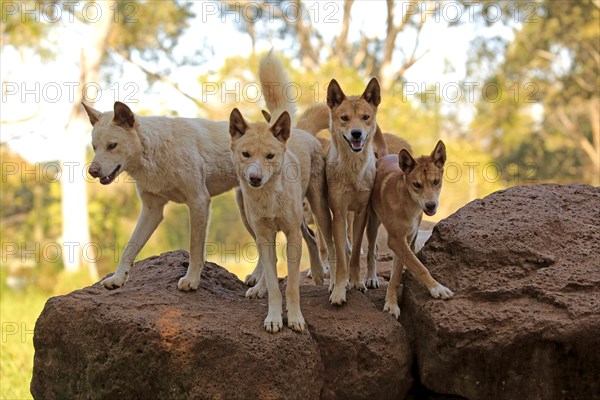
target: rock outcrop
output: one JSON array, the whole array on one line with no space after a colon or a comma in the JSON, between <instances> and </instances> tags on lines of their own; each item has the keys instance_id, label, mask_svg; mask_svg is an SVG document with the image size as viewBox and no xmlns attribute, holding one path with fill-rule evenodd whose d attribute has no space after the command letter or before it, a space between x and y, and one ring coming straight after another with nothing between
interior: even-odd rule
<instances>
[{"instance_id":1,"label":"rock outcrop","mask_svg":"<svg viewBox=\"0 0 600 400\"><path fill-rule=\"evenodd\" d=\"M600 189L588 186L537 185L509 189L472 202L436 226L430 239L419 255L434 277L454 291L456 295L451 301L434 301L409 275L403 289L401 321L407 330L415 351L420 379L423 385L435 392L462 396L469 399L589 399L598 397L600 387Z\"/></svg>"},{"instance_id":2,"label":"rock outcrop","mask_svg":"<svg viewBox=\"0 0 600 400\"><path fill-rule=\"evenodd\" d=\"M270 334L261 327L267 311L267 299L251 300L243 298L246 288L240 280L219 266L209 263L204 267L200 290L186 294L176 289L177 280L185 274L188 252L175 251L141 261L133 265L127 285L109 292L99 284L49 300L36 324L34 337L35 357L31 392L36 399L88 398L139 399L161 398L234 399L402 398L412 385L411 371L412 357L403 327L375 307L368 297L356 291L349 294L349 306L335 309L329 305L326 286L317 287L305 281L301 288L301 306L310 331L302 335L285 328L282 333Z\"/></svg>"},{"instance_id":3,"label":"rock outcrop","mask_svg":"<svg viewBox=\"0 0 600 400\"><path fill-rule=\"evenodd\" d=\"M419 256L435 278L455 292L454 300L436 300L407 273L401 297L401 324L382 311L391 261L390 254L380 254L380 288L364 293L349 291L347 306L330 307L326 285L317 287L305 279L301 286L301 306L309 331L302 335L287 329L272 336L261 327L267 310L267 299L247 300L243 283L219 266L207 263L199 291L185 294L176 289L177 280L185 273L188 257L185 251L170 252L135 263L126 286L109 292L99 284L48 301L36 325L34 335L35 357L31 391L36 399L86 398L329 399L403 399L415 381L407 399L593 399L600 391L600 189L587 186L540 185L508 189L471 203L438 224Z\"/></svg>"}]
</instances>

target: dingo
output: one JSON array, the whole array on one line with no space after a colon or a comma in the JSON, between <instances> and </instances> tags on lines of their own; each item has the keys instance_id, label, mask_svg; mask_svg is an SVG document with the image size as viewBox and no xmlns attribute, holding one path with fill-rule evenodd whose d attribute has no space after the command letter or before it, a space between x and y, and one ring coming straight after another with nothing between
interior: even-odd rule
<instances>
[{"instance_id":1,"label":"dingo","mask_svg":"<svg viewBox=\"0 0 600 400\"><path fill-rule=\"evenodd\" d=\"M302 201L305 195L315 214L317 224L329 243L328 247L334 255L334 248L331 236L331 220L326 193L325 164L320 142L308 132L291 128L291 114L294 110L293 105L284 100L281 91L270 90L269 85L287 85L287 77L279 61L269 53L260 63L259 76L268 107L275 121L270 125L264 122L247 123L237 108L230 114L230 127L232 158L240 183L241 207L250 231L255 235L259 253L259 261L255 273L260 276L256 285L247 292L248 297L263 295L268 290L269 309L264 324L265 330L275 333L283 328L281 295L276 274L275 234L282 230L287 238L288 275L286 293L286 304L288 312L288 326L295 331L303 331L307 328L300 309L299 296L299 264L301 253L301 238L304 237L311 250L311 269L313 277L317 276L322 279L323 271L313 268L313 256L319 262L318 249L314 236L310 235L303 217Z\"/></svg>"},{"instance_id":2,"label":"dingo","mask_svg":"<svg viewBox=\"0 0 600 400\"><path fill-rule=\"evenodd\" d=\"M217 121L195 118L140 117L134 114L128 106L120 102L114 102L114 112L100 112L83 104L92 125L92 143L95 155L88 171L91 176L100 178L100 184L109 185L121 172L126 171L135 179L137 191L142 203L142 210L134 231L123 252L115 273L101 282L107 289L114 289L124 285L135 258L162 220L164 206L169 201L186 204L189 208L190 222L190 261L186 275L179 280L178 287L182 291L196 290L200 282L201 272L205 259L205 244L211 198L237 186L237 178L231 162L230 140L227 121Z\"/></svg>"},{"instance_id":3,"label":"dingo","mask_svg":"<svg viewBox=\"0 0 600 400\"><path fill-rule=\"evenodd\" d=\"M374 213L369 214L369 227L367 231L369 242L368 260L374 259L374 251L377 229L381 220L388 233L388 246L395 253L389 285L387 289L384 310L398 318L400 311L397 300L397 291L404 264L418 281L426 287L434 298L450 299L454 293L431 277L429 272L414 254L414 246L423 212L430 216L435 214L442 185L443 169L446 159L446 150L443 142L439 141L431 154L414 159L406 149L402 149L398 155L392 154L386 156L377 162L376 177L371 196L371 206Z\"/></svg>"},{"instance_id":4,"label":"dingo","mask_svg":"<svg viewBox=\"0 0 600 400\"><path fill-rule=\"evenodd\" d=\"M336 268L331 267L330 292L330 303L340 305L346 302L346 248L347 217L349 210L354 212L352 249L349 264L349 287L364 291L366 287L359 277L360 271L359 261L362 238L367 219L369 199L375 178L375 157L372 142L378 129L376 121L377 106L381 103L380 87L377 78L372 78L362 95L346 97L335 79L330 82L327 93L327 104L330 109L330 123L331 141L326 158L326 167L329 201L333 216L333 233L336 255Z\"/></svg>"}]
</instances>

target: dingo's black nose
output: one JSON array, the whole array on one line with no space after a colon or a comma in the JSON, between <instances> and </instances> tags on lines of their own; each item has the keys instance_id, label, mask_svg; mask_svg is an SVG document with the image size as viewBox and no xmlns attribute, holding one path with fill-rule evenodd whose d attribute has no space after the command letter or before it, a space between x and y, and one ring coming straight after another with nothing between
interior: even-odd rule
<instances>
[{"instance_id":1,"label":"dingo's black nose","mask_svg":"<svg viewBox=\"0 0 600 400\"><path fill-rule=\"evenodd\" d=\"M425 206L428 211L432 211L436 209L437 204L434 202L427 202L425 205Z\"/></svg>"},{"instance_id":2,"label":"dingo's black nose","mask_svg":"<svg viewBox=\"0 0 600 400\"><path fill-rule=\"evenodd\" d=\"M262 179L261 177L255 176L250 176L249 178L250 182L253 186L257 186L261 183Z\"/></svg>"},{"instance_id":3,"label":"dingo's black nose","mask_svg":"<svg viewBox=\"0 0 600 400\"><path fill-rule=\"evenodd\" d=\"M356 139L359 139L362 135L362 131L360 130L352 130L351 133L352 137Z\"/></svg>"},{"instance_id":4,"label":"dingo's black nose","mask_svg":"<svg viewBox=\"0 0 600 400\"><path fill-rule=\"evenodd\" d=\"M92 164L88 169L88 172L92 177L96 178L100 176L100 167L97 165Z\"/></svg>"}]
</instances>

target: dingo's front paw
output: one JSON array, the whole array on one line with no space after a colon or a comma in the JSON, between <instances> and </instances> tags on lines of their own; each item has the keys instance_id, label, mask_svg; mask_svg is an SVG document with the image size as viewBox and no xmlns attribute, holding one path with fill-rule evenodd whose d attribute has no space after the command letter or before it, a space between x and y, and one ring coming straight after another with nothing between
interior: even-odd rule
<instances>
[{"instance_id":1,"label":"dingo's front paw","mask_svg":"<svg viewBox=\"0 0 600 400\"><path fill-rule=\"evenodd\" d=\"M128 274L118 275L116 273L111 276L105 279L101 282L103 286L107 289L112 290L121 287L125 282Z\"/></svg>"},{"instance_id":2,"label":"dingo's front paw","mask_svg":"<svg viewBox=\"0 0 600 400\"><path fill-rule=\"evenodd\" d=\"M333 290L330 296L330 301L332 305L343 305L346 301L346 290L345 285L334 285Z\"/></svg>"},{"instance_id":3,"label":"dingo's front paw","mask_svg":"<svg viewBox=\"0 0 600 400\"><path fill-rule=\"evenodd\" d=\"M245 277L244 284L247 286L255 286L258 281L260 277L258 274L256 276L253 272L252 274L250 274Z\"/></svg>"},{"instance_id":4,"label":"dingo's front paw","mask_svg":"<svg viewBox=\"0 0 600 400\"><path fill-rule=\"evenodd\" d=\"M193 290L197 290L199 286L200 282L200 275L196 276L191 276L191 277L187 274L179 280L178 284L178 288L179 290L187 292Z\"/></svg>"},{"instance_id":5,"label":"dingo's front paw","mask_svg":"<svg viewBox=\"0 0 600 400\"><path fill-rule=\"evenodd\" d=\"M282 330L283 326L283 321L281 315L277 316L274 316L268 315L265 320L264 323L264 328L270 333L276 333Z\"/></svg>"},{"instance_id":6,"label":"dingo's front paw","mask_svg":"<svg viewBox=\"0 0 600 400\"><path fill-rule=\"evenodd\" d=\"M364 293L368 290L362 281L351 281L349 284L349 288L352 289L356 289L363 293Z\"/></svg>"},{"instance_id":7,"label":"dingo's front paw","mask_svg":"<svg viewBox=\"0 0 600 400\"><path fill-rule=\"evenodd\" d=\"M454 294L451 290L444 286L438 283L437 286L433 287L434 288L429 289L430 293L433 298L450 299L454 296Z\"/></svg>"},{"instance_id":8,"label":"dingo's front paw","mask_svg":"<svg viewBox=\"0 0 600 400\"><path fill-rule=\"evenodd\" d=\"M368 289L374 289L379 288L379 283L378 278L376 275L372 277L370 277L366 280L365 284Z\"/></svg>"},{"instance_id":9,"label":"dingo's front paw","mask_svg":"<svg viewBox=\"0 0 600 400\"><path fill-rule=\"evenodd\" d=\"M322 269L317 271L317 273L312 273L312 271L310 268L307 274L307 275L310 279L311 276L315 284L319 286L323 284L324 280L324 274Z\"/></svg>"},{"instance_id":10,"label":"dingo's front paw","mask_svg":"<svg viewBox=\"0 0 600 400\"><path fill-rule=\"evenodd\" d=\"M383 310L385 312L387 311L397 319L399 319L398 318L400 314L400 309L397 303L394 302L394 303L386 301Z\"/></svg>"},{"instance_id":11,"label":"dingo's front paw","mask_svg":"<svg viewBox=\"0 0 600 400\"><path fill-rule=\"evenodd\" d=\"M267 291L266 285L262 285L258 284L248 289L245 295L247 299L254 298L258 298L260 299L264 297Z\"/></svg>"},{"instance_id":12,"label":"dingo's front paw","mask_svg":"<svg viewBox=\"0 0 600 400\"><path fill-rule=\"evenodd\" d=\"M293 312L289 311L288 312L288 327L297 332L303 332L305 331L307 327L304 319L300 311Z\"/></svg>"}]
</instances>

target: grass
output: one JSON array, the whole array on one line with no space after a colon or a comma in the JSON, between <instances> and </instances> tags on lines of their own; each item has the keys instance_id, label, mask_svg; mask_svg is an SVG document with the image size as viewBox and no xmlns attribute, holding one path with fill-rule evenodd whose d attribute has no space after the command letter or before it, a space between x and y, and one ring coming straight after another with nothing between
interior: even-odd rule
<instances>
[{"instance_id":1,"label":"grass","mask_svg":"<svg viewBox=\"0 0 600 400\"><path fill-rule=\"evenodd\" d=\"M37 319L49 295L31 290L15 293L4 287L2 293L0 304L0 310L2 329L2 338L0 358L0 399L30 399L29 384L31 380L34 354L33 343L33 330Z\"/></svg>"},{"instance_id":2,"label":"grass","mask_svg":"<svg viewBox=\"0 0 600 400\"><path fill-rule=\"evenodd\" d=\"M13 291L4 284L6 276L6 268L2 267L0 271L1 284L0 289L0 317L2 331L1 335L0 368L0 399L32 399L29 388L32 376L34 350L33 345L33 332L36 320L42 311L47 299L53 296L66 293L90 284L90 278L85 274L72 274L60 273L53 280L55 285L52 291L41 289L39 285L31 285L22 291Z\"/></svg>"}]
</instances>

